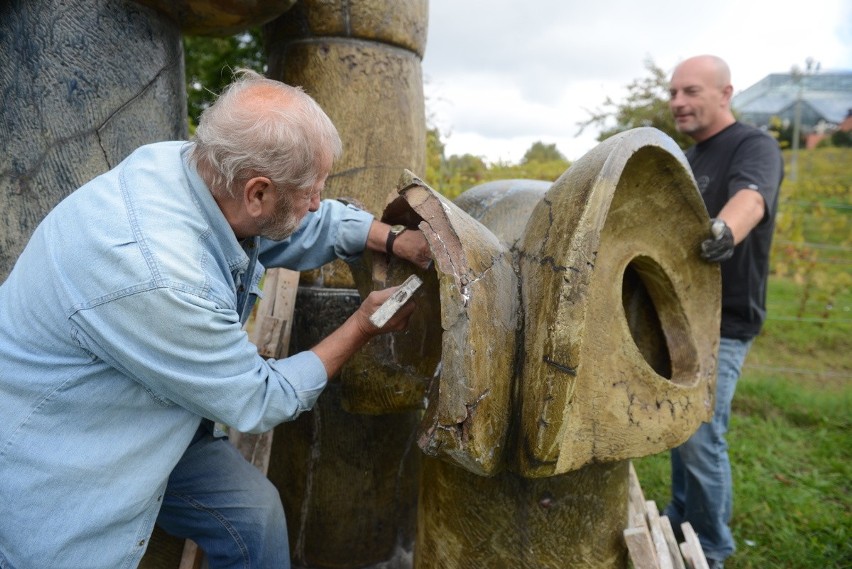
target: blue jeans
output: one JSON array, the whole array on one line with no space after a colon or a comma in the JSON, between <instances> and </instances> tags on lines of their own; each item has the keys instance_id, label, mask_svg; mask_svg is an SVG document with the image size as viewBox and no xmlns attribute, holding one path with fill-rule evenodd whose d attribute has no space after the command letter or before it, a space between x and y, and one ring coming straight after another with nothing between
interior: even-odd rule
<instances>
[{"instance_id":1,"label":"blue jeans","mask_svg":"<svg viewBox=\"0 0 852 569\"><path fill-rule=\"evenodd\" d=\"M247 569L261 568L290 569L288 538L285 517L279 494L274 486L259 470L244 459L236 448L226 438L214 437L210 423L204 420L194 439L171 474L157 523L168 533L195 541L206 554L210 568Z\"/></svg>"},{"instance_id":2,"label":"blue jeans","mask_svg":"<svg viewBox=\"0 0 852 569\"><path fill-rule=\"evenodd\" d=\"M732 401L744 361L753 340L741 340L723 337L720 341L718 361L716 395L714 416L709 423L703 423L685 443L671 451L672 500L664 511L679 534L681 522L689 522L698 535L703 550L707 559L724 560L735 551L735 543L728 524L732 515L733 497L732 477L725 435L728 429Z\"/></svg>"}]
</instances>

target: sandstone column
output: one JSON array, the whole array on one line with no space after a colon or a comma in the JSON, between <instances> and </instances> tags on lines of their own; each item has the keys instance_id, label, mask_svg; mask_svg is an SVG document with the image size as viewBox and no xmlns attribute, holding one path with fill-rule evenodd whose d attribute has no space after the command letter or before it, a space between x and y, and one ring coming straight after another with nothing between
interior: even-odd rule
<instances>
[{"instance_id":1,"label":"sandstone column","mask_svg":"<svg viewBox=\"0 0 852 569\"><path fill-rule=\"evenodd\" d=\"M425 163L425 118L421 66L426 37L427 1L364 0L360 2L304 0L276 21L264 26L270 77L303 87L325 110L339 129L345 150L327 182L324 198L349 198L377 216L382 211L402 169L422 170ZM280 489L286 510L294 565L304 567L410 567L414 533L419 453L413 441L418 419L414 411L388 412L379 405L374 415L353 414L344 410L342 385L334 377L313 412L275 430L269 477ZM293 349L306 348L358 306L359 295L349 268L344 263L335 263L312 273L303 274L292 334ZM352 366L360 374L371 376L374 368ZM371 404L358 395L354 398L368 408Z\"/></svg>"},{"instance_id":2,"label":"sandstone column","mask_svg":"<svg viewBox=\"0 0 852 569\"><path fill-rule=\"evenodd\" d=\"M355 2L344 0L303 0L280 18L263 28L268 52L269 76L289 84L302 86L329 115L341 134L344 148L343 157L336 165L326 185L325 197L353 198L375 215L380 215L394 189L401 171L406 168L419 174L425 167L425 112L421 62L425 50L428 0L366 0ZM337 263L312 278L322 286L353 286L348 270Z\"/></svg>"}]
</instances>

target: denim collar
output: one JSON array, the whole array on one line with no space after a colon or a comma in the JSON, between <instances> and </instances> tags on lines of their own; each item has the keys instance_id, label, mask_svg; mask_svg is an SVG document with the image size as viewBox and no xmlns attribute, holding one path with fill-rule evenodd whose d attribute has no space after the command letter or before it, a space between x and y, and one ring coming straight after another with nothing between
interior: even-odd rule
<instances>
[{"instance_id":1,"label":"denim collar","mask_svg":"<svg viewBox=\"0 0 852 569\"><path fill-rule=\"evenodd\" d=\"M186 176L193 194L196 203L203 214L209 221L213 239L217 242L220 249L223 253L231 271L235 273L242 273L248 268L250 260L247 251L253 252L253 259L257 254L258 237L254 237L238 241L233 230L212 195L209 189L189 160L189 156L195 144L188 141L181 149L181 156Z\"/></svg>"}]
</instances>

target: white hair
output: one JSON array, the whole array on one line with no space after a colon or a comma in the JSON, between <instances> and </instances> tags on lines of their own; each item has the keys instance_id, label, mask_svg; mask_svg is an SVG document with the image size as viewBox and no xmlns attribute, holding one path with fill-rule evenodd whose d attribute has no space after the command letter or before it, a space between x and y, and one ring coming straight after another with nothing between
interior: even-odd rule
<instances>
[{"instance_id":1,"label":"white hair","mask_svg":"<svg viewBox=\"0 0 852 569\"><path fill-rule=\"evenodd\" d=\"M203 111L195 134L191 159L210 185L214 194L226 194L233 198L236 182L256 176L266 176L284 194L285 200L295 190L310 190L318 183L330 165L342 152L342 144L337 130L330 119L314 100L301 89L265 77L251 70L241 69L235 72L237 79L226 88L212 105Z\"/></svg>"}]
</instances>

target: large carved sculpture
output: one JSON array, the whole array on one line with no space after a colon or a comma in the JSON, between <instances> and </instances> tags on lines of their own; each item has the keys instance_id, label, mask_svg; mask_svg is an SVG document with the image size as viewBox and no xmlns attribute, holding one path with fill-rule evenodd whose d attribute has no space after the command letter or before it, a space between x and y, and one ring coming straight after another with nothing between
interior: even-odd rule
<instances>
[{"instance_id":1,"label":"large carved sculpture","mask_svg":"<svg viewBox=\"0 0 852 569\"><path fill-rule=\"evenodd\" d=\"M441 460L423 460L414 567L624 567L626 555L620 533L626 525L627 459L656 453L683 442L712 411L719 311L719 269L702 262L695 253L709 221L683 155L669 138L654 129L637 129L608 139L576 163L545 192L543 185L518 182L479 188L451 203L412 176L400 182L400 197L385 210L387 221L417 223L431 244L438 276L426 293L425 306L440 304L441 374L431 382L412 376L407 360L419 360L433 340L402 344L392 338L401 374L429 387L418 439L422 451ZM379 286L401 282L407 269L391 262L390 268L378 263L375 272ZM439 339L429 323L412 336ZM465 208L490 226L482 226L458 206Z\"/></svg>"},{"instance_id":2,"label":"large carved sculpture","mask_svg":"<svg viewBox=\"0 0 852 569\"><path fill-rule=\"evenodd\" d=\"M388 221L422 228L436 260L432 269L423 272L381 255L367 255L363 264L351 267L338 263L302 276L290 352L308 348L352 312L368 289L396 284L415 271L426 282L408 331L375 339L329 385L314 411L276 429L268 472L285 504L295 567L623 567L628 459L667 449L684 440L710 412L718 315L718 272L693 255L708 221L684 159L672 142L657 131L641 129L610 139L582 158L556 182L505 181L478 187L451 203L411 174L398 181L402 169L425 169L425 117L420 62L425 51L427 0L280 0L276 1L152 0L14 0L0 4L0 82L4 95L0 149L0 277L4 279L37 223L54 204L87 180L112 167L142 143L186 137L181 34L226 34L261 25L269 48L269 76L306 88L338 125L346 152L328 180L326 196L350 199ZM183 543L159 534L150 546L142 567L176 568Z\"/></svg>"}]
</instances>

